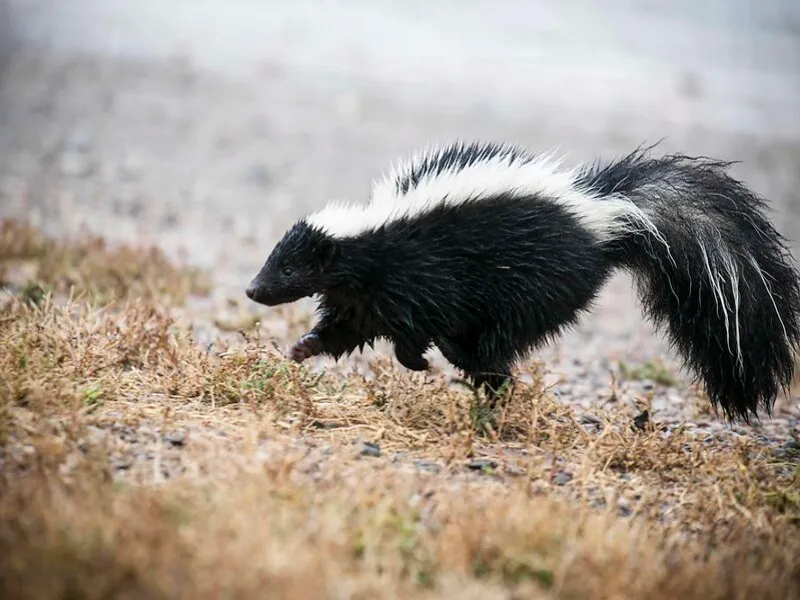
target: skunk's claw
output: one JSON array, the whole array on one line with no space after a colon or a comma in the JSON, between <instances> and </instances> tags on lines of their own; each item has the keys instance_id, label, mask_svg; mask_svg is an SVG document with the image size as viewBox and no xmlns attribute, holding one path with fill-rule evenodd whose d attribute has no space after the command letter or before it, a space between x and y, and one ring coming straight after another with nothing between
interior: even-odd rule
<instances>
[{"instance_id":1,"label":"skunk's claw","mask_svg":"<svg viewBox=\"0 0 800 600\"><path fill-rule=\"evenodd\" d=\"M299 363L311 357L321 353L322 349L322 343L318 335L314 333L307 333L297 340L290 350L290 356L292 360Z\"/></svg>"}]
</instances>

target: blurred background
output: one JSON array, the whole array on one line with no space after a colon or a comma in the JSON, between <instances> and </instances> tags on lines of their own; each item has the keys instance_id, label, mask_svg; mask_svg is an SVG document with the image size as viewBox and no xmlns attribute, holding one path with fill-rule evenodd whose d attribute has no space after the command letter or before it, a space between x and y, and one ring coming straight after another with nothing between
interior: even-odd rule
<instances>
[{"instance_id":1,"label":"blurred background","mask_svg":"<svg viewBox=\"0 0 800 600\"><path fill-rule=\"evenodd\" d=\"M371 181L396 159L430 143L478 137L520 143L532 149L559 148L569 164L596 156L608 157L663 138L660 151L676 150L741 161L734 172L774 203L778 228L794 239L800 235L800 3L796 0L407 0L285 0L0 0L0 217L25 216L53 233L70 233L85 225L111 239L152 241L175 253L184 248L189 261L214 268L220 283L239 293L260 265L273 242L293 219L333 198L365 199Z\"/></svg>"}]
</instances>

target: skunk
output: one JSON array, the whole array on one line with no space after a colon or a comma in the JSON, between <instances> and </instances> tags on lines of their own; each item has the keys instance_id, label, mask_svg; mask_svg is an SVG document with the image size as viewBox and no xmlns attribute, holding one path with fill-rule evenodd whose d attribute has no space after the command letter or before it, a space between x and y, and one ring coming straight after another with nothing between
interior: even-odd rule
<instances>
[{"instance_id":1,"label":"skunk","mask_svg":"<svg viewBox=\"0 0 800 600\"><path fill-rule=\"evenodd\" d=\"M604 164L596 162L565 170L553 156L532 154L519 147L501 144L458 142L420 153L373 184L370 201L364 205L335 202L295 223L277 244L245 292L251 300L269 307L317 295L319 323L292 346L291 357L298 362L322 353L337 359L381 338L393 342L397 361L409 370L420 371L429 367L423 355L433 344L476 388L485 387L491 398L510 377L514 363L577 322L615 269L627 269L633 276L646 316L666 334L704 387L714 407L721 408L729 420L757 418L760 407L770 414L779 389L789 390L800 329L800 283L785 241L765 217L763 200L725 172L731 163L676 154L654 159L646 147Z\"/></svg>"}]
</instances>

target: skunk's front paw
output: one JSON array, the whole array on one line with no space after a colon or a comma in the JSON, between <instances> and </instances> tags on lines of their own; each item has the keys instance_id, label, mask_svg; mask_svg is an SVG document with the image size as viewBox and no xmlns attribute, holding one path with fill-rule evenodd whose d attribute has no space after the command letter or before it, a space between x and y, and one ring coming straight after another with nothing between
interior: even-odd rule
<instances>
[{"instance_id":1,"label":"skunk's front paw","mask_svg":"<svg viewBox=\"0 0 800 600\"><path fill-rule=\"evenodd\" d=\"M307 333L297 340L290 350L290 355L291 359L299 363L322 352L322 343L318 335L314 333Z\"/></svg>"}]
</instances>

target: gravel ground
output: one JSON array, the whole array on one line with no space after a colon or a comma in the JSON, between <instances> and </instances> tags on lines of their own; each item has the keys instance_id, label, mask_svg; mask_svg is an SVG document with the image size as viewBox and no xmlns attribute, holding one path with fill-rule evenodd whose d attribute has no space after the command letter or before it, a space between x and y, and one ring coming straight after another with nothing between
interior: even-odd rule
<instances>
[{"instance_id":1,"label":"gravel ground","mask_svg":"<svg viewBox=\"0 0 800 600\"><path fill-rule=\"evenodd\" d=\"M113 239L152 242L214 271L218 307L230 296L242 300L244 286L259 267L272 242L294 218L334 197L365 197L371 180L396 158L426 144L455 137L501 139L537 148L561 147L570 162L628 151L639 143L666 138L661 147L743 161L735 173L775 203L778 227L793 239L800 239L800 10L792 2L707 4L703 10L681 1L658 14L641 2L616 0L600 10L588 2L509 2L507 11L492 10L484 2L471 2L453 19L454 2L421 11L422 3L348 2L334 9L317 2L276 3L268 7L239 1L229 11L207 0L189 14L183 1L169 4L75 0L70 3L34 0L6 3L6 25L22 43L6 47L0 89L0 217L29 217L54 234L73 233L84 225ZM610 371L617 359L638 363L673 356L641 316L627 277L620 274L607 288L591 317L540 355L564 380L556 389L565 402L589 406L609 391ZM654 417L665 422L692 418L685 385L656 391ZM797 425L799 410L795 400L764 426L766 434L785 439ZM631 382L626 388L630 398L652 384ZM266 331L280 338L282 327L275 317ZM710 417L698 427L719 428ZM368 27L357 27L358 18L369 19Z\"/></svg>"}]
</instances>

